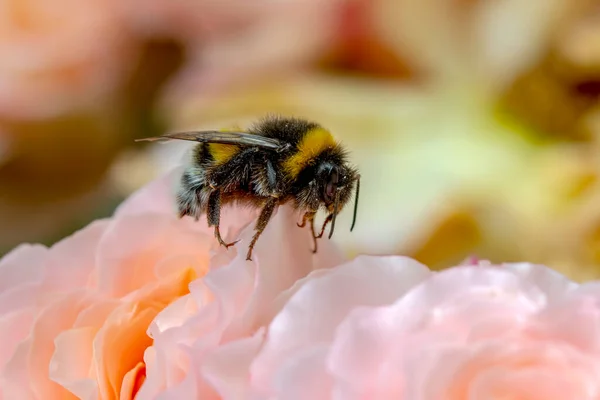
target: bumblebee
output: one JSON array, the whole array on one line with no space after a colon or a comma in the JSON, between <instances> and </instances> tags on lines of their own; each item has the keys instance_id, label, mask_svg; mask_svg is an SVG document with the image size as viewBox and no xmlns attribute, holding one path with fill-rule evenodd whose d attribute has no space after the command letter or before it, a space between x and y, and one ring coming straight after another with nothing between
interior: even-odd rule
<instances>
[{"instance_id":1,"label":"bumblebee","mask_svg":"<svg viewBox=\"0 0 600 400\"><path fill-rule=\"evenodd\" d=\"M330 132L318 124L304 119L270 116L259 121L244 132L216 131L196 131L171 133L158 137L139 139L148 141L163 140L183 140L199 142L192 151L191 162L182 175L176 198L180 218L189 215L197 219L206 213L209 227L214 227L214 234L219 243L227 248L238 242L226 243L221 236L219 228L221 208L234 202L261 208L255 228L255 233L249 245L246 259L251 260L254 246L269 222L276 207L290 202L295 209L303 212L301 227L310 224L314 247L312 252L317 252L317 239L322 237L328 224L331 223L329 238L333 235L337 215L348 202L355 189L354 213L350 230L354 229L358 205L360 178L357 170L348 164L346 150L334 138ZM315 230L314 216L321 208L328 214L318 234Z\"/></svg>"}]
</instances>

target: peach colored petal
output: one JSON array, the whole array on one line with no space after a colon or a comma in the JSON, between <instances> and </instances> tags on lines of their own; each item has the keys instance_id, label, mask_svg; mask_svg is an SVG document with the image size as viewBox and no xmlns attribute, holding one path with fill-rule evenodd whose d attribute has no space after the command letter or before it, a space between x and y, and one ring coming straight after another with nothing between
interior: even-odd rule
<instances>
[{"instance_id":1,"label":"peach colored petal","mask_svg":"<svg viewBox=\"0 0 600 400\"><path fill-rule=\"evenodd\" d=\"M189 292L188 285L195 278L196 272L189 268L186 272L158 282L152 287L145 288L141 294L134 294L128 302L114 310L99 332L94 341L95 364L101 397L107 399L115 399L119 397L124 376L142 360L146 348L152 344L152 339L146 335L146 330L157 314L170 302Z\"/></svg>"},{"instance_id":2,"label":"peach colored petal","mask_svg":"<svg viewBox=\"0 0 600 400\"><path fill-rule=\"evenodd\" d=\"M2 376L5 380L2 385L6 393L12 393L7 397L16 396L31 396L43 398L74 398L68 391L54 382L50 381L48 374L48 367L54 348L54 339L61 331L71 327L79 311L87 305L90 300L84 291L78 291L66 296L46 306L37 316L28 339L20 343L17 349L2 372ZM27 398L25 397L11 397L15 398Z\"/></svg>"},{"instance_id":3,"label":"peach colored petal","mask_svg":"<svg viewBox=\"0 0 600 400\"><path fill-rule=\"evenodd\" d=\"M143 362L139 362L134 368L127 373L123 379L123 381L119 398L121 400L133 400L145 380L145 365Z\"/></svg>"},{"instance_id":4,"label":"peach colored petal","mask_svg":"<svg viewBox=\"0 0 600 400\"><path fill-rule=\"evenodd\" d=\"M81 311L73 325L73 328L88 327L92 327L99 329L110 314L120 303L120 301L112 299L100 299Z\"/></svg>"},{"instance_id":5,"label":"peach colored petal","mask_svg":"<svg viewBox=\"0 0 600 400\"><path fill-rule=\"evenodd\" d=\"M96 380L96 375L94 367L93 342L96 334L112 311L121 303L116 300L105 300L94 303L79 313L73 325L73 329L62 332L55 340L55 351L50 361L49 374L50 379L58 383L81 399L96 399L98 395L98 386Z\"/></svg>"},{"instance_id":6,"label":"peach colored petal","mask_svg":"<svg viewBox=\"0 0 600 400\"><path fill-rule=\"evenodd\" d=\"M175 216L168 216L155 214L127 216L114 220L101 240L98 247L98 289L111 296L120 297L139 288L156 281L155 269L157 264L171 256L189 255L195 259L200 268L204 270L208 259L208 252L210 244L209 239L183 226L181 221L177 220Z\"/></svg>"},{"instance_id":7,"label":"peach colored petal","mask_svg":"<svg viewBox=\"0 0 600 400\"><path fill-rule=\"evenodd\" d=\"M52 246L45 261L44 286L45 291L55 290L59 291L74 290L87 286L90 282L91 276L95 269L98 243L108 227L110 223L106 220L100 220L92 223L83 229Z\"/></svg>"},{"instance_id":8,"label":"peach colored petal","mask_svg":"<svg viewBox=\"0 0 600 400\"><path fill-rule=\"evenodd\" d=\"M90 295L84 291L76 291L53 303L39 313L33 327L31 335L32 339L28 360L30 368L29 375L34 393L40 398L64 397L69 398L74 397L62 387L49 379L48 366L54 351L54 340L61 331L71 328L79 313L90 305L93 300Z\"/></svg>"},{"instance_id":9,"label":"peach colored petal","mask_svg":"<svg viewBox=\"0 0 600 400\"><path fill-rule=\"evenodd\" d=\"M45 247L40 245L31 245L25 244L17 247L9 253L0 259L0 294L11 288L28 283L37 283L41 281L44 273L44 260L49 250Z\"/></svg>"},{"instance_id":10,"label":"peach colored petal","mask_svg":"<svg viewBox=\"0 0 600 400\"><path fill-rule=\"evenodd\" d=\"M56 350L49 364L49 373L50 379L59 384L81 399L96 399L98 396L98 389L96 381L89 377L93 353L91 344L98 330L92 327L84 327L66 331L62 333L55 339L55 346Z\"/></svg>"}]
</instances>

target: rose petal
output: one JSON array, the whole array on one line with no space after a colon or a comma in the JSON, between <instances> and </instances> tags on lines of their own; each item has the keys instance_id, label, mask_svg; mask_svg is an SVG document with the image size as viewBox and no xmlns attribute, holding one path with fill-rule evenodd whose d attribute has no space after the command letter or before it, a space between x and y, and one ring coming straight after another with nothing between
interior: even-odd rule
<instances>
[{"instance_id":1,"label":"rose petal","mask_svg":"<svg viewBox=\"0 0 600 400\"><path fill-rule=\"evenodd\" d=\"M121 386L124 376L137 365L142 358L146 348L152 345L152 339L146 335L149 325L159 312L167 306L171 301L189 293L188 284L197 276L193 270L189 269L183 273L175 275L158 282L135 293L122 305L113 311L98 333L94 340L93 346L96 356L94 360L100 389L100 397L105 398L117 398L121 390ZM128 354L127 358L123 359L123 354Z\"/></svg>"},{"instance_id":2,"label":"rose petal","mask_svg":"<svg viewBox=\"0 0 600 400\"><path fill-rule=\"evenodd\" d=\"M202 365L201 371L203 376L209 384L213 386L216 392L224 399L245 399L249 389L249 367L253 359L258 352L263 341L264 334L264 330L259 330L256 334L249 338L242 339L228 343L219 347L205 355L202 360L197 360L198 363Z\"/></svg>"},{"instance_id":3,"label":"rose petal","mask_svg":"<svg viewBox=\"0 0 600 400\"><path fill-rule=\"evenodd\" d=\"M44 261L49 250L44 246L23 244L17 247L0 259L0 293L23 284L30 283L37 283L41 282L44 272Z\"/></svg>"},{"instance_id":4,"label":"rose petal","mask_svg":"<svg viewBox=\"0 0 600 400\"><path fill-rule=\"evenodd\" d=\"M274 380L274 388L281 398L285 395L285 399L293 400L312 399L310 400L329 399L332 394L333 381L326 366L326 360L329 346L317 344L301 352L282 364L281 368L278 370Z\"/></svg>"},{"instance_id":5,"label":"rose petal","mask_svg":"<svg viewBox=\"0 0 600 400\"><path fill-rule=\"evenodd\" d=\"M508 263L501 266L504 268L513 271L526 280L535 284L539 289L543 291L547 298L553 301L557 301L564 295L578 287L578 285L559 273L551 269L544 266L528 263Z\"/></svg>"},{"instance_id":6,"label":"rose petal","mask_svg":"<svg viewBox=\"0 0 600 400\"><path fill-rule=\"evenodd\" d=\"M0 373L0 389L5 400L14 399L37 400L37 397L32 390L29 377L30 371L28 360L30 354L31 344L31 339L27 339L19 344L12 356L10 360Z\"/></svg>"},{"instance_id":7,"label":"rose petal","mask_svg":"<svg viewBox=\"0 0 600 400\"><path fill-rule=\"evenodd\" d=\"M55 340L55 351L50 361L49 378L63 386L81 399L96 399L99 393L93 362L94 358L92 350L94 337L112 311L121 303L115 300L107 300L94 303L80 312L73 324L73 329L62 332Z\"/></svg>"},{"instance_id":8,"label":"rose petal","mask_svg":"<svg viewBox=\"0 0 600 400\"><path fill-rule=\"evenodd\" d=\"M35 312L33 308L29 308L9 313L0 317L0 371L2 370L21 341L26 339L33 324Z\"/></svg>"},{"instance_id":9,"label":"rose petal","mask_svg":"<svg viewBox=\"0 0 600 400\"><path fill-rule=\"evenodd\" d=\"M400 257L379 257L361 256L350 262L331 270L331 273L317 278L304 284L291 298L284 308L273 320L269 328L268 338L263 348L251 368L254 381L261 388L271 387L272 373L282 362L294 356L295 352L314 343L326 342L332 340L337 326L354 307L361 305L378 305L391 303L414 285L427 277L431 273L426 267L411 259ZM296 332L290 336L288 332Z\"/></svg>"},{"instance_id":10,"label":"rose petal","mask_svg":"<svg viewBox=\"0 0 600 400\"><path fill-rule=\"evenodd\" d=\"M145 364L140 361L137 365L124 376L121 388L119 399L126 400L133 400L145 380Z\"/></svg>"},{"instance_id":11,"label":"rose petal","mask_svg":"<svg viewBox=\"0 0 600 400\"><path fill-rule=\"evenodd\" d=\"M50 379L59 384L81 399L93 400L98 398L98 387L97 382L90 376L90 372L92 365L93 353L92 342L98 330L93 327L84 327L63 332L55 339L55 346L56 350L49 364L49 373Z\"/></svg>"},{"instance_id":12,"label":"rose petal","mask_svg":"<svg viewBox=\"0 0 600 400\"><path fill-rule=\"evenodd\" d=\"M90 305L93 300L91 295L84 291L77 291L65 296L42 310L35 321L31 335L32 339L28 362L30 366L29 380L34 392L40 398L62 397L68 398L73 397L67 390L49 379L48 366L55 349L54 340L61 332L72 327L79 313Z\"/></svg>"},{"instance_id":13,"label":"rose petal","mask_svg":"<svg viewBox=\"0 0 600 400\"><path fill-rule=\"evenodd\" d=\"M153 215L144 215L126 216L120 219L113 220L105 235L101 239L98 251L98 287L102 292L115 297L123 296L139 288L156 281L155 268L160 261L176 255L180 256L187 255L195 260L199 264L205 264L208 257L209 244L205 237L191 230L184 228L182 222L173 217L155 214Z\"/></svg>"},{"instance_id":14,"label":"rose petal","mask_svg":"<svg viewBox=\"0 0 600 400\"><path fill-rule=\"evenodd\" d=\"M125 201L118 206L113 217L118 218L129 215L150 214L154 213L159 214L176 215L176 208L174 200L175 190L185 167L181 166L172 170L141 188L128 197Z\"/></svg>"},{"instance_id":15,"label":"rose petal","mask_svg":"<svg viewBox=\"0 0 600 400\"><path fill-rule=\"evenodd\" d=\"M44 276L44 290L48 291L53 290L59 291L74 290L87 286L90 282L91 276L95 269L98 243L109 225L109 221L101 220L92 223L88 226L54 245L47 254Z\"/></svg>"},{"instance_id":16,"label":"rose petal","mask_svg":"<svg viewBox=\"0 0 600 400\"><path fill-rule=\"evenodd\" d=\"M289 288L299 279L305 276L316 268L326 268L338 264L343 261L338 251L327 249L333 245L324 240L319 244L321 251L314 256L311 250L312 241L308 229L300 229L295 226L298 216L291 206L283 206L278 209L256 245L253 254L254 265L258 266L254 292L246 307L243 317L230 327L225 335L240 336L255 331L257 327L272 319L272 305L275 298L284 290ZM246 249L254 232L250 229L246 229L242 235L238 248ZM244 252L240 252L233 263L246 264ZM272 245L279 242L277 246Z\"/></svg>"}]
</instances>

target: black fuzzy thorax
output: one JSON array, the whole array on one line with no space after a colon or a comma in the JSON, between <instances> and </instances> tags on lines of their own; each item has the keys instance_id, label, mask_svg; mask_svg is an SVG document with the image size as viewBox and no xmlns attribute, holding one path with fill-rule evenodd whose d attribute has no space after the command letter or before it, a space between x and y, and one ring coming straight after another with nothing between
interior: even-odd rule
<instances>
[{"instance_id":1,"label":"black fuzzy thorax","mask_svg":"<svg viewBox=\"0 0 600 400\"><path fill-rule=\"evenodd\" d=\"M259 121L249 128L249 132L254 134L277 139L289 144L295 148L307 132L320 127L317 123L297 118L276 116L270 116Z\"/></svg>"}]
</instances>

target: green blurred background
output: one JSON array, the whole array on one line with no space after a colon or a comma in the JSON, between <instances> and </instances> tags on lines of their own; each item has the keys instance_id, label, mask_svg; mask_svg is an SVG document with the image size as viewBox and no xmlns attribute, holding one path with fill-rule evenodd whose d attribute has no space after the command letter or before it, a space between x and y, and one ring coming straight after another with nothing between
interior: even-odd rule
<instances>
[{"instance_id":1,"label":"green blurred background","mask_svg":"<svg viewBox=\"0 0 600 400\"><path fill-rule=\"evenodd\" d=\"M363 177L357 229L349 234L350 212L344 213L334 239L350 254L407 254L435 268L444 268L473 255L495 261L527 261L546 264L579 281L600 277L600 105L600 1L574 0L276 0L119 0L57 0L51 3L33 0L1 0L0 19L0 255L24 241L51 244L97 218L109 216L120 201L137 188L181 162L189 144L151 145L133 142L135 138L160 135L168 130L242 126L267 113L294 115L319 121L349 147Z\"/></svg>"}]
</instances>

